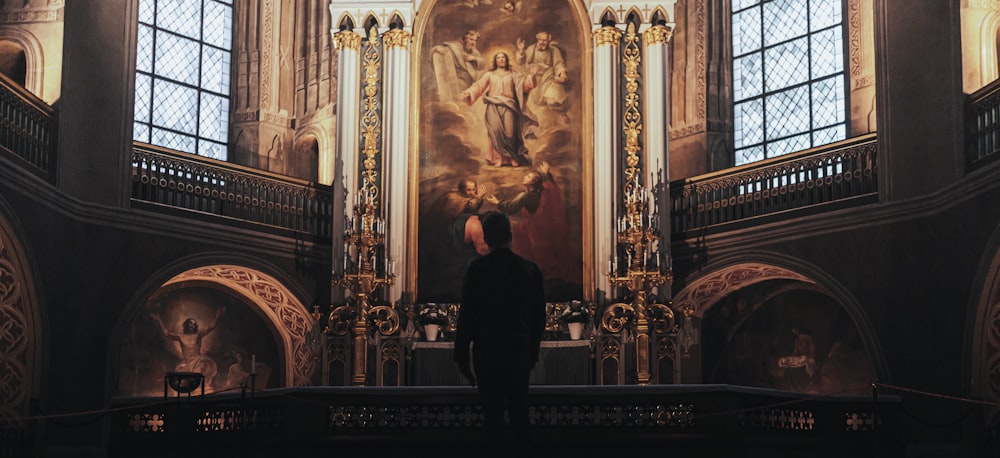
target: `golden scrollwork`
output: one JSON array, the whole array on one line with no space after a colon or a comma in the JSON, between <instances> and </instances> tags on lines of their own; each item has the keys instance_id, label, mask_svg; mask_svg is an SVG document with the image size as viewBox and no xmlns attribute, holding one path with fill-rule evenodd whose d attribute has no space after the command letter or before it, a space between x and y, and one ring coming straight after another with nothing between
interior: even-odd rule
<instances>
[{"instance_id":1,"label":"golden scrollwork","mask_svg":"<svg viewBox=\"0 0 1000 458\"><path fill-rule=\"evenodd\" d=\"M397 48L408 49L410 42L411 34L401 29L391 29L383 35L383 41L387 49Z\"/></svg>"},{"instance_id":2,"label":"golden scrollwork","mask_svg":"<svg viewBox=\"0 0 1000 458\"><path fill-rule=\"evenodd\" d=\"M672 309L666 305L657 303L649 304L649 314L652 319L653 331L659 334L664 334L672 332L676 332L677 327Z\"/></svg>"},{"instance_id":3,"label":"golden scrollwork","mask_svg":"<svg viewBox=\"0 0 1000 458\"><path fill-rule=\"evenodd\" d=\"M349 305L343 305L333 309L328 315L326 332L333 335L340 336L347 335L352 325L350 317L353 315L353 307Z\"/></svg>"},{"instance_id":4,"label":"golden scrollwork","mask_svg":"<svg viewBox=\"0 0 1000 458\"><path fill-rule=\"evenodd\" d=\"M608 306L602 315L601 322L602 327L606 332L615 333L621 332L632 318L635 312L635 308L631 304L621 303L615 303Z\"/></svg>"},{"instance_id":5,"label":"golden scrollwork","mask_svg":"<svg viewBox=\"0 0 1000 458\"><path fill-rule=\"evenodd\" d=\"M605 45L618 46L622 36L622 31L616 27L606 26L593 32L595 47L599 47Z\"/></svg>"},{"instance_id":6,"label":"golden scrollwork","mask_svg":"<svg viewBox=\"0 0 1000 458\"><path fill-rule=\"evenodd\" d=\"M672 29L663 25L656 25L645 31L643 35L646 46L650 46L658 44L667 44L672 36Z\"/></svg>"},{"instance_id":7,"label":"golden scrollwork","mask_svg":"<svg viewBox=\"0 0 1000 458\"><path fill-rule=\"evenodd\" d=\"M371 307L369 314L369 320L375 325L375 330L381 334L386 336L395 334L400 329L400 318L398 314L392 307L383 305Z\"/></svg>"},{"instance_id":8,"label":"golden scrollwork","mask_svg":"<svg viewBox=\"0 0 1000 458\"><path fill-rule=\"evenodd\" d=\"M356 51L360 50L361 46L361 36L353 31L347 30L341 30L334 34L334 39L338 49L344 49Z\"/></svg>"}]
</instances>

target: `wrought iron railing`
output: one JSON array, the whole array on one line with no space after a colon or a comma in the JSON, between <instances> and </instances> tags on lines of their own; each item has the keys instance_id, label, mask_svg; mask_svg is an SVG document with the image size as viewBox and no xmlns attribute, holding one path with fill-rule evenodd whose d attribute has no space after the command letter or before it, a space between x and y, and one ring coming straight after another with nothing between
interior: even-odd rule
<instances>
[{"instance_id":1,"label":"wrought iron railing","mask_svg":"<svg viewBox=\"0 0 1000 458\"><path fill-rule=\"evenodd\" d=\"M57 138L56 134L58 122L55 110L39 98L0 73L0 149L25 163L27 169L40 176L52 181L54 177Z\"/></svg>"},{"instance_id":2,"label":"wrought iron railing","mask_svg":"<svg viewBox=\"0 0 1000 458\"><path fill-rule=\"evenodd\" d=\"M308 234L323 239L331 238L332 210L332 193L329 187L211 159L177 152L141 143L134 143L132 159L132 188L131 197L133 204L147 208L181 209L244 221L264 226Z\"/></svg>"},{"instance_id":3,"label":"wrought iron railing","mask_svg":"<svg viewBox=\"0 0 1000 458\"><path fill-rule=\"evenodd\" d=\"M529 395L534 436L541 447L555 446L582 449L596 445L619 444L636 449L682 447L696 444L705 456L715 456L732 445L711 440L738 441L741 451L754 455L784 455L796 450L868 450L878 456L896 456L903 449L898 396L828 397L722 385L654 386L587 387L533 386ZM120 399L113 402L116 412L110 415L110 448L125 456L152 452L179 444L208 456L223 451L236 455L254 451L278 451L292 443L300 449L330 446L377 450L394 446L404 450L417 446L446 447L452 455L475 455L483 419L477 392L466 387L309 387L264 391L241 399L238 393L209 395L203 400L188 398L164 401L144 399Z\"/></svg>"},{"instance_id":4,"label":"wrought iron railing","mask_svg":"<svg viewBox=\"0 0 1000 458\"><path fill-rule=\"evenodd\" d=\"M834 204L838 207L873 202L877 197L877 151L875 134L870 134L829 145L779 157L710 174L676 181L671 184L671 217L673 234L682 236L696 230L720 229L724 225L789 211L816 211Z\"/></svg>"},{"instance_id":5,"label":"wrought iron railing","mask_svg":"<svg viewBox=\"0 0 1000 458\"><path fill-rule=\"evenodd\" d=\"M1000 157L1000 133L1000 80L997 80L982 88L969 96L967 114L969 118L966 122L967 130L967 140L966 153L969 169L977 168Z\"/></svg>"}]
</instances>

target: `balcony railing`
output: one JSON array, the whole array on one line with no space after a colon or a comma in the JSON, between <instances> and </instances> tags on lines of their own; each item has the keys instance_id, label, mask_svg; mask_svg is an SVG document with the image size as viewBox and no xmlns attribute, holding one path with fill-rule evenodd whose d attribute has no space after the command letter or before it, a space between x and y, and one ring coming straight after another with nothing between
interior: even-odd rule
<instances>
[{"instance_id":1,"label":"balcony railing","mask_svg":"<svg viewBox=\"0 0 1000 458\"><path fill-rule=\"evenodd\" d=\"M56 133L58 123L55 110L39 98L0 73L0 149L25 164L28 170L51 181L54 177L57 138Z\"/></svg>"},{"instance_id":2,"label":"balcony railing","mask_svg":"<svg viewBox=\"0 0 1000 458\"><path fill-rule=\"evenodd\" d=\"M829 145L779 157L710 174L676 181L671 184L671 217L673 234L681 236L696 230L720 230L733 224L780 213L795 211L799 214L851 205L874 202L877 197L877 151L875 134L870 134Z\"/></svg>"},{"instance_id":3,"label":"balcony railing","mask_svg":"<svg viewBox=\"0 0 1000 458\"><path fill-rule=\"evenodd\" d=\"M331 238L332 210L332 194L329 187L211 159L172 151L141 143L134 143L132 159L132 203L136 205L157 209L181 209L254 223L266 227L308 234L323 239Z\"/></svg>"},{"instance_id":4,"label":"balcony railing","mask_svg":"<svg viewBox=\"0 0 1000 458\"><path fill-rule=\"evenodd\" d=\"M1000 133L1000 80L997 80L982 88L969 96L967 128L967 141L966 152L969 169L977 168L1000 157Z\"/></svg>"},{"instance_id":5,"label":"balcony railing","mask_svg":"<svg viewBox=\"0 0 1000 458\"><path fill-rule=\"evenodd\" d=\"M804 450L838 452L820 456L848 456L855 452L867 452L880 457L903 456L898 397L828 397L722 385L654 385L650 386L533 386L529 395L533 435L540 449L567 448L553 456L595 456L586 452L590 447L616 445L615 454L647 455L665 450L696 448L702 456L723 456L738 449L743 456L796 456ZM259 392L252 398L229 394L208 395L204 401L189 397L164 401L149 399L120 399L113 402L117 412L110 416L110 448L119 456L159 456L179 444L204 456L233 455L278 456L291 450L335 450L345 456L360 451L385 455L423 455L418 448L442 451L451 456L483 456L481 435L482 421L480 401L474 390L463 387L386 388L374 387L303 387Z\"/></svg>"}]
</instances>

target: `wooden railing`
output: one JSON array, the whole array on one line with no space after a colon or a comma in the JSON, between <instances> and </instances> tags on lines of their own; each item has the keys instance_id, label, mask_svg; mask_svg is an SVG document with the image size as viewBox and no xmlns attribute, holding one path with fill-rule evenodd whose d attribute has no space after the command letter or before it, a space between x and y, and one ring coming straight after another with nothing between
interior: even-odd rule
<instances>
[{"instance_id":1,"label":"wooden railing","mask_svg":"<svg viewBox=\"0 0 1000 458\"><path fill-rule=\"evenodd\" d=\"M1000 157L1000 133L1000 80L997 80L982 88L969 96L967 114L968 118L966 122L967 130L966 156L969 169L977 168Z\"/></svg>"},{"instance_id":2,"label":"wooden railing","mask_svg":"<svg viewBox=\"0 0 1000 458\"><path fill-rule=\"evenodd\" d=\"M870 134L829 145L742 166L715 173L671 182L671 217L673 234L682 236L695 230L721 229L721 226L789 211L803 212L873 202L877 199L877 151L875 134Z\"/></svg>"},{"instance_id":3,"label":"wooden railing","mask_svg":"<svg viewBox=\"0 0 1000 458\"><path fill-rule=\"evenodd\" d=\"M134 143L132 159L132 203L147 208L181 209L240 220L274 228L308 234L325 240L331 238L332 210L332 193L329 187L211 159L173 151L141 143Z\"/></svg>"},{"instance_id":4,"label":"wooden railing","mask_svg":"<svg viewBox=\"0 0 1000 458\"><path fill-rule=\"evenodd\" d=\"M58 122L55 111L52 107L4 75L0 74L0 149L25 164L28 170L51 181L54 181L57 138L56 134Z\"/></svg>"}]
</instances>

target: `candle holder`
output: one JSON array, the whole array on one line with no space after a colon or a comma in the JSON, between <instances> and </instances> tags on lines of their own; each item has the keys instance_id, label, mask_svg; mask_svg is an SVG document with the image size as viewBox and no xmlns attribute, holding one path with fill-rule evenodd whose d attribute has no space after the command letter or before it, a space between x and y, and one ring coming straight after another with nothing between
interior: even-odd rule
<instances>
[{"instance_id":1,"label":"candle holder","mask_svg":"<svg viewBox=\"0 0 1000 458\"><path fill-rule=\"evenodd\" d=\"M374 174L364 176L362 185L355 197L354 216L345 220L343 257L339 271L335 271L332 282L334 286L343 288L355 296L354 313L345 313L343 307L334 308L328 316L328 329L336 330L338 325L342 326L346 316L353 336L354 355L352 377L352 384L356 386L366 385L367 348L370 321L369 316L372 311L373 297L379 288L393 284L395 279L394 262L385 254L386 222L379 214L379 191L371 178ZM396 313L389 307L378 307L381 313Z\"/></svg>"}]
</instances>

